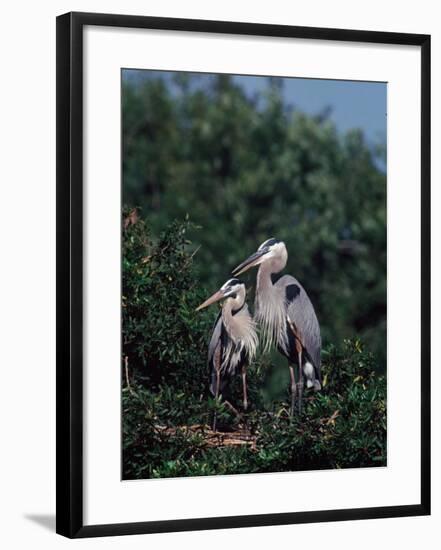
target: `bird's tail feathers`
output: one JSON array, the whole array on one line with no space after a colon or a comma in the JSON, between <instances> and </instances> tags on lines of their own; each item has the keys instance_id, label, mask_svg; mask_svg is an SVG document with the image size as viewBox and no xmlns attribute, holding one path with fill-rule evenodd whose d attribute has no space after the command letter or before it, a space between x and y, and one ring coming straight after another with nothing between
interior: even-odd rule
<instances>
[{"instance_id":1,"label":"bird's tail feathers","mask_svg":"<svg viewBox=\"0 0 441 550\"><path fill-rule=\"evenodd\" d=\"M306 379L306 384L307 388L314 388L315 391L320 391L321 387L320 381L316 378L315 374L315 370L312 364L308 361L303 365L303 371L305 375Z\"/></svg>"}]
</instances>

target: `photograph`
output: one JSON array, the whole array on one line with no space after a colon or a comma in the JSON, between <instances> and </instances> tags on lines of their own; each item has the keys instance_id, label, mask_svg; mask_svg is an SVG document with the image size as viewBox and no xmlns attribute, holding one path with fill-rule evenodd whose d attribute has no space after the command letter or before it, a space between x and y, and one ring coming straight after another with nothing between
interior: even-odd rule
<instances>
[{"instance_id":1,"label":"photograph","mask_svg":"<svg viewBox=\"0 0 441 550\"><path fill-rule=\"evenodd\" d=\"M218 74L127 68L121 70L121 479L127 480L381 467L387 467L387 83L255 75Z\"/></svg>"},{"instance_id":2,"label":"photograph","mask_svg":"<svg viewBox=\"0 0 441 550\"><path fill-rule=\"evenodd\" d=\"M2 298L5 383L2 394L2 547L6 550L67 550L71 539L77 550L146 550L269 550L276 545L299 550L380 550L390 541L398 550L433 549L440 530L441 399L436 397L441 369L431 367L441 325L441 231L441 184L441 140L441 87L441 28L434 0L399 6L374 0L364 9L349 0L298 2L105 2L8 2L3 10L2 160L3 292Z\"/></svg>"}]
</instances>

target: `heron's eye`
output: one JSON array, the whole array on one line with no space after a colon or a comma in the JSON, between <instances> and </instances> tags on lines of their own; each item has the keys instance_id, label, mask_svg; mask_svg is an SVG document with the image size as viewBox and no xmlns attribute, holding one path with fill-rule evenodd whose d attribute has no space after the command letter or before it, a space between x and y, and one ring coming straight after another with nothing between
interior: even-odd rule
<instances>
[{"instance_id":1,"label":"heron's eye","mask_svg":"<svg viewBox=\"0 0 441 550\"><path fill-rule=\"evenodd\" d=\"M274 238L270 238L260 245L260 246L258 250L268 249L268 250L273 247L273 246L279 242L278 240Z\"/></svg>"}]
</instances>

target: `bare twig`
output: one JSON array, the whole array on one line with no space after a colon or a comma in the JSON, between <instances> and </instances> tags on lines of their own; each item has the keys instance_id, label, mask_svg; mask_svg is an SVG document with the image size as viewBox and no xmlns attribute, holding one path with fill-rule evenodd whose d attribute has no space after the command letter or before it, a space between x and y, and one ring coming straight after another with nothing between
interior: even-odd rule
<instances>
[{"instance_id":1,"label":"bare twig","mask_svg":"<svg viewBox=\"0 0 441 550\"><path fill-rule=\"evenodd\" d=\"M201 245L199 245L193 252L190 257L190 261L192 259L199 250L201 247Z\"/></svg>"},{"instance_id":2,"label":"bare twig","mask_svg":"<svg viewBox=\"0 0 441 550\"><path fill-rule=\"evenodd\" d=\"M190 264L190 263L193 259L196 253L198 252L201 247L201 245L199 245L187 259L184 265L186 266Z\"/></svg>"},{"instance_id":3,"label":"bare twig","mask_svg":"<svg viewBox=\"0 0 441 550\"><path fill-rule=\"evenodd\" d=\"M136 395L134 391L132 390L129 379L128 364L128 356L125 356L124 360L125 368L125 374L126 384L129 391L131 395Z\"/></svg>"}]
</instances>

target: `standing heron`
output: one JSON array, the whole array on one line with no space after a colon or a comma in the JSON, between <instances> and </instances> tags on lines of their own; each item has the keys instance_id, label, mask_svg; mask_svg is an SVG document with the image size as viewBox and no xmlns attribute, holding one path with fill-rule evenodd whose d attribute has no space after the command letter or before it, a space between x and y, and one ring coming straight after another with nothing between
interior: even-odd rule
<instances>
[{"instance_id":1,"label":"standing heron","mask_svg":"<svg viewBox=\"0 0 441 550\"><path fill-rule=\"evenodd\" d=\"M258 338L255 324L249 312L247 304L245 303L246 291L244 283L234 278L229 280L215 293L197 308L198 311L220 300L224 300L221 310L215 323L208 350L208 361L211 372L210 392L217 398L221 396L229 381L241 369L243 389L243 407L246 412L248 405L246 375L246 366L255 356L258 344ZM213 424L213 430L216 430L216 415Z\"/></svg>"},{"instance_id":2,"label":"standing heron","mask_svg":"<svg viewBox=\"0 0 441 550\"><path fill-rule=\"evenodd\" d=\"M282 354L286 356L289 363L291 386L291 415L295 408L296 392L298 395L298 409L301 413L304 373L307 387L312 387L317 391L321 389L321 338L319 324L312 304L306 292L300 283L293 277L289 275L279 277L275 276L286 267L288 255L285 244L277 239L271 238L264 242L255 253L234 269L232 273L236 276L255 266L260 266L258 271L255 303L256 307L255 316L262 328L266 351L274 343ZM294 364L298 364L298 373L297 390L294 369Z\"/></svg>"}]
</instances>

